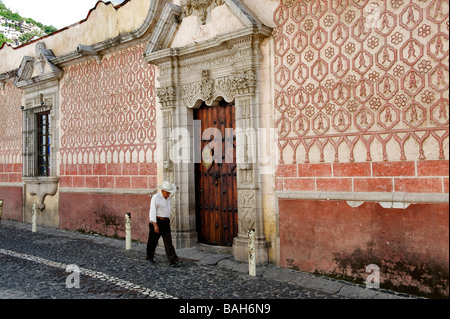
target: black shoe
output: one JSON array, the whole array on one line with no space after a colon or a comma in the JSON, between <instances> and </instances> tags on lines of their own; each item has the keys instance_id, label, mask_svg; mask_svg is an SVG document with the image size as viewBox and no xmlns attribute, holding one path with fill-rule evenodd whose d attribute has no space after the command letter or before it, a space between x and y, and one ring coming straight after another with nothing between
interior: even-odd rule
<instances>
[{"instance_id":1,"label":"black shoe","mask_svg":"<svg viewBox=\"0 0 450 319\"><path fill-rule=\"evenodd\" d=\"M176 268L180 267L180 263L179 262L175 262L171 264L170 263L170 267L172 267Z\"/></svg>"},{"instance_id":2,"label":"black shoe","mask_svg":"<svg viewBox=\"0 0 450 319\"><path fill-rule=\"evenodd\" d=\"M154 259L150 259L148 258L146 259L148 263L152 264L156 264L155 260Z\"/></svg>"}]
</instances>

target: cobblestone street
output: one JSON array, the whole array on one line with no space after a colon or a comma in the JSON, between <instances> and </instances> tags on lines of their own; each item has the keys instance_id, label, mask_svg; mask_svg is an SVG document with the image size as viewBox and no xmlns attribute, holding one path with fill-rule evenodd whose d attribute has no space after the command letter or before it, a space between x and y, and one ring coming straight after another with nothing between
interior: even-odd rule
<instances>
[{"instance_id":1,"label":"cobblestone street","mask_svg":"<svg viewBox=\"0 0 450 319\"><path fill-rule=\"evenodd\" d=\"M181 268L169 268L164 255L157 255L157 265L150 265L145 260L145 254L136 249L127 251L112 244L115 240L60 231L52 234L41 232L33 233L29 230L19 229L17 224L10 222L2 222L0 234L0 258L2 269L0 276L0 298L45 298L67 299L78 298L141 298L214 299L243 298L247 299L274 298L342 298L335 295L259 278L253 278L235 271L209 265L200 265L192 260L184 259ZM77 265L80 269L80 288L67 289L66 280L72 272L65 272L68 265ZM96 238L103 240L103 244L95 241Z\"/></svg>"},{"instance_id":2,"label":"cobblestone street","mask_svg":"<svg viewBox=\"0 0 450 319\"><path fill-rule=\"evenodd\" d=\"M169 267L162 250L158 248L157 262L154 266L145 261L145 245L141 243L133 243L133 248L127 251L123 240L88 235L43 227L38 227L37 233L32 233L30 225L9 221L2 221L0 228L0 299L196 299L335 299L410 298L408 296L386 291L369 290L359 286L274 267L269 265L258 269L258 277L251 277L245 272L249 265L237 263L230 255L217 253L209 254L194 249L178 251L182 262L180 269ZM75 279L79 273L79 285L74 287Z\"/></svg>"},{"instance_id":3,"label":"cobblestone street","mask_svg":"<svg viewBox=\"0 0 450 319\"><path fill-rule=\"evenodd\" d=\"M40 0L0 0L0 302L5 310L28 311L35 315L92 315L92 308L99 310L99 317L141 314L127 303L143 305L146 316L163 316L170 319L189 314L216 318L242 314L259 318L289 316L302 319L308 316L394 316L392 309L376 305L380 299L396 305L402 318L418 314L413 302L432 315L439 311L421 303L449 300L450 58L450 0L94 0L78 1L74 11L70 1ZM54 18L63 18L60 26L51 25ZM363 307L350 307L351 301L364 303ZM87 300L94 307L77 306Z\"/></svg>"}]
</instances>

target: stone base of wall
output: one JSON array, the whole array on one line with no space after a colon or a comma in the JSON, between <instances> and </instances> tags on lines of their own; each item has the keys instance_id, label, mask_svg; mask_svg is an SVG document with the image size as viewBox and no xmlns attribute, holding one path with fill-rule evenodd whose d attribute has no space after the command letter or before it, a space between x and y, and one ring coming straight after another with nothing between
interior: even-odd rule
<instances>
[{"instance_id":1,"label":"stone base of wall","mask_svg":"<svg viewBox=\"0 0 450 319\"><path fill-rule=\"evenodd\" d=\"M110 237L125 238L125 213L131 213L132 235L132 239L144 242L148 239L149 212L151 199L150 195L134 194L106 194L84 193L67 193L61 192L60 196L59 219L59 228L74 231L78 231L90 233L95 233Z\"/></svg>"},{"instance_id":2,"label":"stone base of wall","mask_svg":"<svg viewBox=\"0 0 450 319\"><path fill-rule=\"evenodd\" d=\"M353 281L364 284L369 274L365 272L368 265L375 264L380 268L380 287L428 297L449 297L449 204L423 204L411 205L404 209L385 209L380 204L367 202L358 207L351 207L344 201L289 200L281 198L279 202L280 256L280 266Z\"/></svg>"}]
</instances>

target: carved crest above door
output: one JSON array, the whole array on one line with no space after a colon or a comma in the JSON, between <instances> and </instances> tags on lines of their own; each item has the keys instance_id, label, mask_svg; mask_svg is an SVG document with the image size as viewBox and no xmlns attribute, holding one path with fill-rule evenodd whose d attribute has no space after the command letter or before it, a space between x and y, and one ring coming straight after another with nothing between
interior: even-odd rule
<instances>
[{"instance_id":1,"label":"carved crest above door","mask_svg":"<svg viewBox=\"0 0 450 319\"><path fill-rule=\"evenodd\" d=\"M230 102L238 95L249 94L255 94L258 78L259 65L262 58L260 48L262 41L270 35L272 30L264 25L240 0L182 0L180 9L182 20L192 15L206 14L219 6L223 6L221 13L226 16L228 20L236 21L221 33L199 41L186 42L184 46L178 47L169 38L175 39L179 34L184 35L195 29L189 22L182 23L177 27L166 27L174 22L170 19L164 20L164 24L169 32L162 34L154 33L144 55L144 60L160 68L159 82L160 86L157 90L157 94L163 107L174 106L181 104L190 108L196 108L204 101L208 105L212 105L219 96ZM166 6L167 13L164 17L178 14L175 6ZM208 21L209 25L216 21Z\"/></svg>"},{"instance_id":2,"label":"carved crest above door","mask_svg":"<svg viewBox=\"0 0 450 319\"><path fill-rule=\"evenodd\" d=\"M214 9L216 7L224 4L224 0L182 0L181 5L184 17L189 17L187 16L195 15L199 16L199 19L202 25L206 24L207 20L207 16L208 10Z\"/></svg>"}]
</instances>

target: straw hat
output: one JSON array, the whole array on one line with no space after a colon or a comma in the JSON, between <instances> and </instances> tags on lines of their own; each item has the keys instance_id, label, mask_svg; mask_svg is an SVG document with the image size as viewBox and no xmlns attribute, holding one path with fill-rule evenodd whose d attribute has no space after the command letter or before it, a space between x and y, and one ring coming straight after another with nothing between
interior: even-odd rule
<instances>
[{"instance_id":1,"label":"straw hat","mask_svg":"<svg viewBox=\"0 0 450 319\"><path fill-rule=\"evenodd\" d=\"M163 185L158 186L159 189L166 191L172 194L176 193L177 189L177 187L173 184L169 182L165 181L163 184Z\"/></svg>"}]
</instances>

